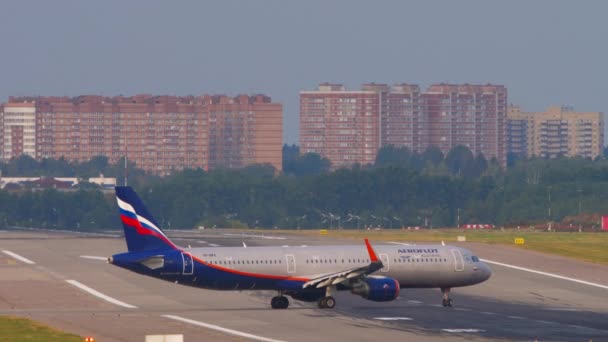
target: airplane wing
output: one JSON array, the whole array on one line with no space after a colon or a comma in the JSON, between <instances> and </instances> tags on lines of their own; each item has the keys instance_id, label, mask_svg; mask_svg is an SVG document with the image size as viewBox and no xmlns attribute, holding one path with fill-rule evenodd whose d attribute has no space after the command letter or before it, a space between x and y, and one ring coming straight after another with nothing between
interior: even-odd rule
<instances>
[{"instance_id":1,"label":"airplane wing","mask_svg":"<svg viewBox=\"0 0 608 342\"><path fill-rule=\"evenodd\" d=\"M370 264L366 266L354 268L342 271L323 275L310 280L303 284L302 287L305 288L313 287L320 288L339 284L347 280L353 280L364 277L384 267L381 261L377 256L367 238L365 242L370 258Z\"/></svg>"}]
</instances>

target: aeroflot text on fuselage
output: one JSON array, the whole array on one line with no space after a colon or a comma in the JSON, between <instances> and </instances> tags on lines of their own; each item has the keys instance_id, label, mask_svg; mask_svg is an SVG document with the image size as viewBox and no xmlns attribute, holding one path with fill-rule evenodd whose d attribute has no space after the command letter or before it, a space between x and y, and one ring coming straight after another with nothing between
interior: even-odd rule
<instances>
[{"instance_id":1,"label":"aeroflot text on fuselage","mask_svg":"<svg viewBox=\"0 0 608 342\"><path fill-rule=\"evenodd\" d=\"M400 249L399 248L398 253L404 253L429 254L435 254L439 253L438 249Z\"/></svg>"}]
</instances>

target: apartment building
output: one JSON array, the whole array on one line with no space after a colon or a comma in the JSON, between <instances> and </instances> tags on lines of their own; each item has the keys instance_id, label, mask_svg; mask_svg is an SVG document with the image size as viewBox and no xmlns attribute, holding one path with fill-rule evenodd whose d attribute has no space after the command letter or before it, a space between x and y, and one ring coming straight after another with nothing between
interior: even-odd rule
<instances>
[{"instance_id":1,"label":"apartment building","mask_svg":"<svg viewBox=\"0 0 608 342\"><path fill-rule=\"evenodd\" d=\"M209 142L209 168L224 167L232 168L264 163L273 165L277 171L282 169L282 104L272 103L270 97L262 95L252 96L241 95L233 98L225 96L204 96L203 101L209 116L208 122Z\"/></svg>"},{"instance_id":2,"label":"apartment building","mask_svg":"<svg viewBox=\"0 0 608 342\"><path fill-rule=\"evenodd\" d=\"M302 153L313 152L318 153L330 160L334 168L351 165L355 163L368 164L374 162L378 150L381 146L392 145L400 147L407 147L416 152L422 152L430 146L438 146L445 154L456 145L464 145L470 148L474 154L483 153L486 158L496 158L502 165L506 165L505 125L507 93L505 86L489 85L462 85L442 84L432 85L426 92L421 92L419 85L407 84L388 85L374 83L364 84L360 90L347 90L342 84L320 84L316 91L300 91L300 144Z\"/></svg>"},{"instance_id":3,"label":"apartment building","mask_svg":"<svg viewBox=\"0 0 608 342\"><path fill-rule=\"evenodd\" d=\"M507 106L507 89L501 85L437 84L430 86L421 96L421 109L425 116L428 123L428 145L440 148L444 154L448 153L454 146L461 145L467 146L474 155L483 154L487 160L494 158L502 165L506 165L505 127Z\"/></svg>"},{"instance_id":4,"label":"apartment building","mask_svg":"<svg viewBox=\"0 0 608 342\"><path fill-rule=\"evenodd\" d=\"M10 98L0 113L0 121L4 137L2 141L3 161L25 153L37 159L62 157L74 161L85 161L96 155L104 155L114 162L126 155L141 168L147 171L162 175L185 168L240 167L255 163L271 163L276 169L281 170L282 124L282 106L271 102L270 98L262 95L230 97L226 96L189 96L183 97L167 96L138 95L130 97L79 96L74 98L60 97L36 97ZM246 125L237 125L244 120Z\"/></svg>"},{"instance_id":5,"label":"apartment building","mask_svg":"<svg viewBox=\"0 0 608 342\"><path fill-rule=\"evenodd\" d=\"M565 106L559 107L554 105L543 112L523 112L518 106L510 106L508 112L508 140L514 142L509 145L509 152L529 157L536 156L547 158L554 158L559 156L595 158L601 155L604 142L604 123L603 112L575 112L573 108Z\"/></svg>"},{"instance_id":6,"label":"apartment building","mask_svg":"<svg viewBox=\"0 0 608 342\"><path fill-rule=\"evenodd\" d=\"M36 136L36 109L33 103L7 103L2 108L2 114L0 120L2 127L1 131L3 136L2 143L2 156L9 156L25 154L35 158L36 152L35 148Z\"/></svg>"},{"instance_id":7,"label":"apartment building","mask_svg":"<svg viewBox=\"0 0 608 342\"><path fill-rule=\"evenodd\" d=\"M507 152L519 157L528 157L529 155L528 149L534 142L530 140L532 136L529 132L533 121L531 121L529 113L522 112L521 108L518 106L509 105L507 112L506 134L507 146Z\"/></svg>"},{"instance_id":8,"label":"apartment building","mask_svg":"<svg viewBox=\"0 0 608 342\"><path fill-rule=\"evenodd\" d=\"M364 164L373 163L380 145L380 113L383 102L383 92L377 91L376 87L383 87L379 85L372 85L366 90L349 91L343 85L325 83L320 85L316 91L300 91L300 149L302 153L314 152L328 158L334 168L360 163Z\"/></svg>"}]
</instances>

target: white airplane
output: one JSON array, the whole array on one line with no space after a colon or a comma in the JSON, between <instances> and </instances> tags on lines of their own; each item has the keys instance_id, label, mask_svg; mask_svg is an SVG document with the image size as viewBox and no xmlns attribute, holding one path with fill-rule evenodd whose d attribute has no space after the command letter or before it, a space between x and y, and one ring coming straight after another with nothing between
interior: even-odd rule
<instances>
[{"instance_id":1,"label":"white airplane","mask_svg":"<svg viewBox=\"0 0 608 342\"><path fill-rule=\"evenodd\" d=\"M219 290L275 290L279 294L271 299L272 309L285 309L289 306L288 296L296 300L311 302L317 301L320 308L334 309L336 301L332 295L337 291L347 290L366 299L380 302L396 300L401 288L440 288L443 294L443 306L451 308L452 304L449 294L451 288L479 284L491 276L491 269L467 249L444 245L416 245L412 246L384 245L372 247L367 238L364 245L289 247L209 247L184 249L171 242L155 221L133 189L129 187L116 187L116 195L124 230L128 252L114 255L108 258L108 263L142 274L190 286Z\"/></svg>"}]
</instances>

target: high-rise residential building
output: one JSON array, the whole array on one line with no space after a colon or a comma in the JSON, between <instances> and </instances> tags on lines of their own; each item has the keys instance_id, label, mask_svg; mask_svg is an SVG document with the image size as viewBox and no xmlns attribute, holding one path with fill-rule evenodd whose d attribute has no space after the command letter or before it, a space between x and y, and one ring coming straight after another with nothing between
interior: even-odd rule
<instances>
[{"instance_id":1,"label":"high-rise residential building","mask_svg":"<svg viewBox=\"0 0 608 342\"><path fill-rule=\"evenodd\" d=\"M494 158L502 165L506 165L505 126L507 106L507 89L501 85L438 84L430 86L421 96L421 107L428 123L428 146L437 146L445 153L449 152L452 148L458 145L467 146L475 155L482 154L489 160Z\"/></svg>"},{"instance_id":2,"label":"high-rise residential building","mask_svg":"<svg viewBox=\"0 0 608 342\"><path fill-rule=\"evenodd\" d=\"M521 140L527 142L526 157L537 156L547 158L554 158L559 156L596 158L601 155L604 142L604 118L602 112L576 112L570 107L549 107L545 112L522 112L518 107L512 106L508 112L509 127L518 127L523 126L525 120L525 129L511 129L507 133L514 136L507 139L517 141L521 135L526 134ZM517 144L509 151L515 153L523 153Z\"/></svg>"},{"instance_id":3,"label":"high-rise residential building","mask_svg":"<svg viewBox=\"0 0 608 342\"><path fill-rule=\"evenodd\" d=\"M2 142L2 159L6 160L24 154L37 158L63 158L74 161L85 161L97 155L107 156L112 163L126 155L142 169L161 175L185 168L240 167L256 163L271 163L277 170L281 170L282 126L282 105L271 102L270 98L262 95L230 97L226 96L189 96L185 97L138 95L130 97L105 97L99 96L10 98L0 113L0 121L4 138Z\"/></svg>"},{"instance_id":4,"label":"high-rise residential building","mask_svg":"<svg viewBox=\"0 0 608 342\"><path fill-rule=\"evenodd\" d=\"M507 152L519 157L528 157L528 149L532 142L528 140L533 136L529 132L529 125L533 123L529 120L530 118L529 114L521 111L521 107L510 105L507 110L506 136L507 144Z\"/></svg>"},{"instance_id":5,"label":"high-rise residential building","mask_svg":"<svg viewBox=\"0 0 608 342\"><path fill-rule=\"evenodd\" d=\"M380 112L382 93L375 90L366 90L348 91L343 85L323 83L319 86L317 91L300 91L300 151L304 153L312 152L317 153L329 159L334 168L360 163L364 164L373 163L380 145Z\"/></svg>"},{"instance_id":6,"label":"high-rise residential building","mask_svg":"<svg viewBox=\"0 0 608 342\"><path fill-rule=\"evenodd\" d=\"M209 168L224 167L241 167L247 165L265 163L270 164L280 171L282 167L282 104L272 103L270 97L260 95L251 97L244 95L233 97L223 96L207 96L203 98L209 115Z\"/></svg>"},{"instance_id":7,"label":"high-rise residential building","mask_svg":"<svg viewBox=\"0 0 608 342\"><path fill-rule=\"evenodd\" d=\"M383 106L381 114L381 146L392 145L398 147L407 147L416 152L423 152L428 146L428 123L420 108L420 88L418 85L406 84L398 84L391 87L389 92L385 95L387 104Z\"/></svg>"},{"instance_id":8,"label":"high-rise residential building","mask_svg":"<svg viewBox=\"0 0 608 342\"><path fill-rule=\"evenodd\" d=\"M457 145L465 145L476 155L481 153L488 159L495 158L504 166L506 162L505 127L507 92L505 86L489 85L461 85L441 84L433 85L425 92L421 92L419 86L410 84L398 84L393 86L371 83L363 85L361 90L349 91L342 84L320 84L318 91L300 91L300 143L302 152L316 152L329 159L334 168L360 163L365 164L374 162L378 148L388 145L406 147L416 152L422 152L430 146L439 147L445 154Z\"/></svg>"},{"instance_id":9,"label":"high-rise residential building","mask_svg":"<svg viewBox=\"0 0 608 342\"><path fill-rule=\"evenodd\" d=\"M35 158L36 152L36 109L34 104L30 103L9 103L4 105L0 121L2 125L3 138L2 143L2 153L3 157L25 154Z\"/></svg>"}]
</instances>

